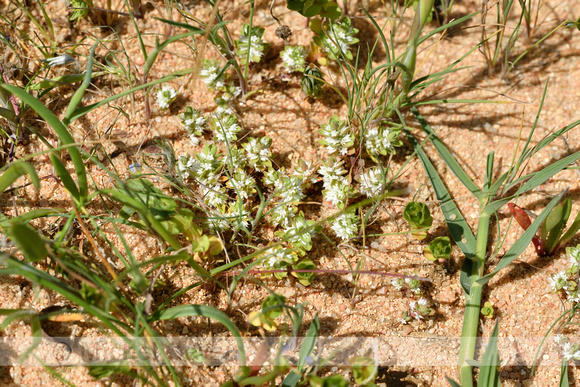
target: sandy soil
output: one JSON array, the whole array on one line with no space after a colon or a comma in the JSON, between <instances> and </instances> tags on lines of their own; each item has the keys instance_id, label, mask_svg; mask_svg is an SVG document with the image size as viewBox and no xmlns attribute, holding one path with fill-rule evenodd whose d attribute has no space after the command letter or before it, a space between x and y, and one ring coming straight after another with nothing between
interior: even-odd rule
<instances>
[{"instance_id":1,"label":"sandy soil","mask_svg":"<svg viewBox=\"0 0 580 387\"><path fill-rule=\"evenodd\" d=\"M399 317L418 296L394 289L388 276L362 276L356 284L349 275L319 275L311 286L305 288L293 280L265 280L266 285L296 303L306 303L305 326L318 313L321 323L320 336L340 338L359 337L380 338L382 348L397 352L399 362L387 364L390 355L385 353L377 382L390 386L446 386L445 375L458 379L451 355L454 339L461 335L464 300L458 279L463 256L455 245L450 262L434 265L423 257L424 244L407 235L383 236L369 238L366 245L340 246L340 254L320 237L309 257L322 269L348 269L347 261L354 265L363 262L361 269L400 274L414 274L431 279L422 289L435 313L423 321L402 325ZM487 152L496 151L497 173L504 170L532 127L546 81L549 89L533 142L578 119L577 108L580 96L579 31L562 28L519 63L506 78L489 72L483 57L477 50L461 63L468 67L427 89L419 99L475 99L505 103L453 103L421 108L421 112L477 183L482 184ZM277 25L269 15L267 2L257 2L255 23L266 28L265 40L272 44L263 62L251 69L250 87L258 92L235 106L245 130L253 136L269 135L273 140L274 163L287 167L300 157L318 163L327 156L317 142L319 125L327 122L333 114L344 115L347 107L329 87L321 100L308 100L300 90L297 76L283 76L279 53L284 43L273 35ZM531 246L509 268L489 282L484 299L493 302L500 321L500 333L509 353L500 372L504 386L556 386L559 379L559 359L546 352L536 375L531 379L529 363L523 364L510 356L519 352L524 357L536 350L538 341L565 309L558 295L550 293L550 275L567 267L567 260L562 250L549 257L537 258ZM129 176L128 167L153 149L154 139L168 138L178 154L194 151L177 116L188 104L209 114L215 107L213 96L198 77L187 77L169 83L181 96L168 112L152 110L151 119L146 116L143 91L111 105L124 108L126 117L107 106L93 112L71 126L76 141L101 142L122 177ZM407 229L401 213L406 200L416 198L429 203L435 219L431 235L448 235L446 226L420 163L415 158L396 182L409 193L400 200L386 201L367 230L367 234L388 234ZM420 75L434 73L460 57L480 41L479 15L439 40L433 38L419 55ZM0 279L0 308L40 309L66 301L18 278ZM579 187L577 171L561 172L518 203L531 211L540 212L551 197L567 187L574 204L572 217L578 212ZM239 284L228 313L248 337L259 333L247 323L247 314L256 309L269 291L249 280ZM53 17L58 47L64 47L90 32L102 38L112 30L90 30L91 19L69 24L62 2L49 2L47 9ZM19 212L38 207L69 207L67 194L51 180L44 180L40 193L29 187L18 191ZM427 146L426 148L467 221L474 231L478 220L477 202ZM535 40L566 19L576 19L580 13L580 5L573 0L549 0L542 9ZM60 383L41 367L11 366L0 368L2 385L56 385ZM205 337L210 335L227 336L220 326L191 318L182 318L157 327L166 336ZM172 44L154 66L148 80L156 79L178 69L195 66L195 59L184 45ZM580 149L578 128L561 140L555 141L526 167L531 172ZM233 365L217 367L186 367L182 369L193 385L212 385L226 381L238 369ZM112 23L138 72L144 69L132 24L123 16L115 16ZM179 298L179 304L209 304L226 311L228 303L226 293L199 288ZM311 34L304 21L278 4L273 12L293 29L292 44L309 44ZM144 260L160 252L154 239L127 229L127 238L137 257ZM197 281L186 264L167 268L162 278L174 290ZM145 19L138 22L142 33L167 33L166 28L152 17L167 17L163 4L149 4ZM119 92L123 86L106 78L98 81L83 103L87 104ZM94 381L83 367L57 368L64 378L77 385L105 385ZM240 2L228 3L229 30L238 32L249 8ZM44 97L44 102L60 115L74 90L63 88ZM335 210L317 195L303 209L318 219L330 214ZM372 42L376 36L368 20L356 13L354 21L363 43ZM1 333L4 339L22 338L31 335L27 323L14 322ZM93 338L103 334L102 330L87 324L75 324L75 336ZM456 18L478 10L479 2L461 1L454 8L452 17ZM54 174L47 155L31 159L41 177ZM522 231L513 226L491 267L496 264ZM31 136L28 145L18 146L16 156L22 157L44 149ZM88 167L98 186L111 186L110 178L95 166ZM509 220L507 209L502 209L491 235L506 231ZM189 4L196 16L206 21L211 11L204 3ZM393 163L400 166L411 152L407 141ZM57 141L43 123L29 122L52 141ZM405 117L419 139L424 136L409 112ZM494 321L484 319L480 327L484 335L490 335ZM11 198L4 198L3 213L14 214ZM521 52L530 45L522 35L514 52ZM154 36L145 34L145 44L149 50L154 46ZM152 165L162 167L161 157L147 156ZM374 14L385 16L379 4L370 4ZM328 76L340 84L340 75L327 68ZM111 379L112 385L129 385L126 379ZM208 45L206 56L217 58L217 52ZM577 369L571 368L572 381L580 378ZM15 6L4 1L1 9L8 10ZM161 291L155 296L162 300L168 295ZM23 22L20 28L34 28L32 24ZM346 374L345 367L329 370ZM231 255L238 255L234 246L229 246ZM6 26L3 33L15 33ZM377 64L386 59L378 55ZM570 245L580 243L578 236ZM104 7L104 0L94 5Z\"/></svg>"}]
</instances>

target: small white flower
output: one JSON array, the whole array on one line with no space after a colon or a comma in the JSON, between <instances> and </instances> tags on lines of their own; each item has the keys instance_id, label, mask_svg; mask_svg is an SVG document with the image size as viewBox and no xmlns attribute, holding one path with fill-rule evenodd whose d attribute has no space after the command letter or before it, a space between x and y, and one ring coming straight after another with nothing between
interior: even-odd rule
<instances>
[{"instance_id":1,"label":"small white flower","mask_svg":"<svg viewBox=\"0 0 580 387\"><path fill-rule=\"evenodd\" d=\"M196 163L194 159L188 155L183 155L178 158L177 168L181 175L183 179L186 179L193 175L197 169Z\"/></svg>"},{"instance_id":2,"label":"small white flower","mask_svg":"<svg viewBox=\"0 0 580 387\"><path fill-rule=\"evenodd\" d=\"M323 164L319 169L318 172L323 176L323 180L324 188L329 188L333 181L341 178L341 176L348 173L343 165L343 161L339 160L334 160L333 158L332 164L328 165Z\"/></svg>"},{"instance_id":3,"label":"small white flower","mask_svg":"<svg viewBox=\"0 0 580 387\"><path fill-rule=\"evenodd\" d=\"M235 190L242 199L248 199L249 195L253 195L255 191L254 187L255 183L254 179L248 175L246 171L242 169L238 169L234 175L230 178L228 182L228 186Z\"/></svg>"},{"instance_id":4,"label":"small white flower","mask_svg":"<svg viewBox=\"0 0 580 387\"><path fill-rule=\"evenodd\" d=\"M349 148L353 147L354 143L354 136L351 132L350 128L345 120L340 120L336 114L329 121L329 123L321 125L319 132L325 138L318 142L326 147L328 154L340 153L342 155L347 155Z\"/></svg>"},{"instance_id":5,"label":"small white flower","mask_svg":"<svg viewBox=\"0 0 580 387\"><path fill-rule=\"evenodd\" d=\"M311 244L312 237L316 234L315 228L310 226L306 220L301 216L297 216L294 220L293 224L289 226L284 229L285 235L288 241L294 244L296 243L300 243L305 246Z\"/></svg>"},{"instance_id":6,"label":"small white flower","mask_svg":"<svg viewBox=\"0 0 580 387\"><path fill-rule=\"evenodd\" d=\"M158 91L156 95L157 99L157 104L162 110L167 109L177 96L177 92L173 89L166 85L163 85L162 89Z\"/></svg>"},{"instance_id":7,"label":"small white flower","mask_svg":"<svg viewBox=\"0 0 580 387\"><path fill-rule=\"evenodd\" d=\"M554 342L557 344L561 344L565 339L563 335L562 334L558 334L554 336Z\"/></svg>"},{"instance_id":8,"label":"small white flower","mask_svg":"<svg viewBox=\"0 0 580 387\"><path fill-rule=\"evenodd\" d=\"M566 272L562 271L555 274L552 274L550 281L551 289L552 287L552 292L556 292L560 290L565 288L567 285L568 276Z\"/></svg>"},{"instance_id":9,"label":"small white flower","mask_svg":"<svg viewBox=\"0 0 580 387\"><path fill-rule=\"evenodd\" d=\"M358 232L358 224L359 220L357 216L353 213L348 213L340 214L335 220L331 226L331 228L339 238L340 238L344 241L352 238L356 236Z\"/></svg>"},{"instance_id":10,"label":"small white flower","mask_svg":"<svg viewBox=\"0 0 580 387\"><path fill-rule=\"evenodd\" d=\"M71 56L65 53L64 54L44 60L40 60L46 63L48 67L53 67L75 62L76 60Z\"/></svg>"},{"instance_id":11,"label":"small white flower","mask_svg":"<svg viewBox=\"0 0 580 387\"><path fill-rule=\"evenodd\" d=\"M226 89L224 93L221 97L224 101L229 102L234 100L240 96L242 91L241 87L236 86L232 83L229 83L226 87Z\"/></svg>"},{"instance_id":12,"label":"small white flower","mask_svg":"<svg viewBox=\"0 0 580 387\"><path fill-rule=\"evenodd\" d=\"M251 62L259 62L264 53L265 50L268 45L261 40L265 29L254 25L250 30L250 24L244 24L242 27L242 32L239 40L234 42L238 49L236 53L244 64L247 59ZM249 39L250 34L251 38Z\"/></svg>"},{"instance_id":13,"label":"small white flower","mask_svg":"<svg viewBox=\"0 0 580 387\"><path fill-rule=\"evenodd\" d=\"M352 55L349 51L351 45L357 43L358 39L354 35L359 31L351 27L350 19L346 18L339 22L331 22L329 25L330 27L326 33L321 37L322 45L325 51L330 54L331 58L336 59L341 58L340 52L346 56L352 58Z\"/></svg>"},{"instance_id":14,"label":"small white flower","mask_svg":"<svg viewBox=\"0 0 580 387\"><path fill-rule=\"evenodd\" d=\"M269 149L271 145L272 141L269 137L264 137L259 139L255 138L249 138L247 142L241 146L246 150L246 155L250 164L254 167L259 170L264 167L271 166L270 158L272 155Z\"/></svg>"},{"instance_id":15,"label":"small white flower","mask_svg":"<svg viewBox=\"0 0 580 387\"><path fill-rule=\"evenodd\" d=\"M566 287L566 292L568 301L574 304L579 303L580 303L580 295L578 289L578 287L575 287L573 290L568 287L567 289Z\"/></svg>"},{"instance_id":16,"label":"small white flower","mask_svg":"<svg viewBox=\"0 0 580 387\"><path fill-rule=\"evenodd\" d=\"M345 205L350 193L350 186L345 176L341 176L330 183L327 189L324 190L323 193L324 198L340 208L340 206Z\"/></svg>"},{"instance_id":17,"label":"small white flower","mask_svg":"<svg viewBox=\"0 0 580 387\"><path fill-rule=\"evenodd\" d=\"M224 187L220 184L216 184L211 187L200 186L201 195L203 198L205 203L209 205L214 208L219 208L225 206L227 202L227 195Z\"/></svg>"},{"instance_id":18,"label":"small white flower","mask_svg":"<svg viewBox=\"0 0 580 387\"><path fill-rule=\"evenodd\" d=\"M205 222L207 227L214 232L220 232L225 231L231 228L231 226L227 219L227 215L223 214L219 213L213 213L209 215Z\"/></svg>"},{"instance_id":19,"label":"small white flower","mask_svg":"<svg viewBox=\"0 0 580 387\"><path fill-rule=\"evenodd\" d=\"M405 278L405 281L408 285L411 291L415 294L421 294L420 282L418 279L412 278Z\"/></svg>"},{"instance_id":20,"label":"small white flower","mask_svg":"<svg viewBox=\"0 0 580 387\"><path fill-rule=\"evenodd\" d=\"M266 269L280 269L288 265L292 264L294 260L292 255L288 253L286 249L278 248L272 252L270 256L263 261L262 266Z\"/></svg>"},{"instance_id":21,"label":"small white flower","mask_svg":"<svg viewBox=\"0 0 580 387\"><path fill-rule=\"evenodd\" d=\"M383 177L379 168L375 167L368 170L360 176L360 192L365 195L371 197L376 197L382 194L384 190L384 182Z\"/></svg>"},{"instance_id":22,"label":"small white flower","mask_svg":"<svg viewBox=\"0 0 580 387\"><path fill-rule=\"evenodd\" d=\"M562 352L561 352L564 359L564 360L569 361L573 359L574 357L574 352L573 354L574 349L571 343L570 342L566 342L562 344Z\"/></svg>"},{"instance_id":23,"label":"small white flower","mask_svg":"<svg viewBox=\"0 0 580 387\"><path fill-rule=\"evenodd\" d=\"M282 186L279 195L285 202L298 202L306 196L303 192L302 186L303 182L302 178L295 176L289 176L282 179Z\"/></svg>"},{"instance_id":24,"label":"small white flower","mask_svg":"<svg viewBox=\"0 0 580 387\"><path fill-rule=\"evenodd\" d=\"M269 220L274 226L281 225L282 227L286 227L290 226L295 216L297 210L294 206L285 204L279 204L270 212L270 216Z\"/></svg>"},{"instance_id":25,"label":"small white flower","mask_svg":"<svg viewBox=\"0 0 580 387\"><path fill-rule=\"evenodd\" d=\"M404 283L405 282L401 279L393 279L391 282L395 289L399 291L403 289Z\"/></svg>"},{"instance_id":26,"label":"small white flower","mask_svg":"<svg viewBox=\"0 0 580 387\"><path fill-rule=\"evenodd\" d=\"M216 61L210 60L203 60L203 68L201 69L199 74L209 88L214 89L222 89L225 85L223 74L219 76L221 69L219 65Z\"/></svg>"},{"instance_id":27,"label":"small white flower","mask_svg":"<svg viewBox=\"0 0 580 387\"><path fill-rule=\"evenodd\" d=\"M277 186L277 184L280 179L282 174L278 171L272 168L268 169L264 174L264 175L262 179L263 183L268 186Z\"/></svg>"},{"instance_id":28,"label":"small white flower","mask_svg":"<svg viewBox=\"0 0 580 387\"><path fill-rule=\"evenodd\" d=\"M305 161L300 159L297 164L294 168L294 174L302 178L305 185L315 184L318 180L316 175L317 167L310 161Z\"/></svg>"},{"instance_id":29,"label":"small white flower","mask_svg":"<svg viewBox=\"0 0 580 387\"><path fill-rule=\"evenodd\" d=\"M300 71L304 71L306 64L305 57L306 59L306 54L305 50L303 46L286 46L284 50L279 53L283 61L284 66L288 72Z\"/></svg>"},{"instance_id":30,"label":"small white flower","mask_svg":"<svg viewBox=\"0 0 580 387\"><path fill-rule=\"evenodd\" d=\"M580 266L580 248L576 247L575 248L571 248L567 249L570 263L570 267L572 272L576 272L577 271L579 266Z\"/></svg>"},{"instance_id":31,"label":"small white flower","mask_svg":"<svg viewBox=\"0 0 580 387\"><path fill-rule=\"evenodd\" d=\"M222 142L232 142L237 140L237 133L242 130L238 123L236 116L227 114L217 114L217 109L212 116L210 122L210 126L214 133L214 140Z\"/></svg>"}]
</instances>

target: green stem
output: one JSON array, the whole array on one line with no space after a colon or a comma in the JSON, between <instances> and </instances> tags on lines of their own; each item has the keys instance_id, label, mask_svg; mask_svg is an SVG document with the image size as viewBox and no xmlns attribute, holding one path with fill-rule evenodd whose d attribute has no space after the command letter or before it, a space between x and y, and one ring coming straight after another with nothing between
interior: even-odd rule
<instances>
[{"instance_id":1,"label":"green stem","mask_svg":"<svg viewBox=\"0 0 580 387\"><path fill-rule=\"evenodd\" d=\"M473 359L475 354L475 349L478 331L482 292L483 286L475 281L484 275L485 260L489 233L490 220L491 215L483 211L480 215L477 234L476 247L472 271L470 276L471 282L470 294L466 294L466 302L459 358L460 373L461 383L462 387L473 387L473 382L472 367L466 363L466 359ZM483 208L486 203L481 203Z\"/></svg>"}]
</instances>

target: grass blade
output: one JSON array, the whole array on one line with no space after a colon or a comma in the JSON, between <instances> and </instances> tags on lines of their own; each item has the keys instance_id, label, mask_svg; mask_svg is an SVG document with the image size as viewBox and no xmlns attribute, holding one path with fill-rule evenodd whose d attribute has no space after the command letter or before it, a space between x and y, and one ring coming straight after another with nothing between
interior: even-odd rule
<instances>
[{"instance_id":1,"label":"grass blade","mask_svg":"<svg viewBox=\"0 0 580 387\"><path fill-rule=\"evenodd\" d=\"M568 362L564 360L563 360L561 368L560 376L560 380L559 387L570 387L568 376Z\"/></svg>"},{"instance_id":2,"label":"grass blade","mask_svg":"<svg viewBox=\"0 0 580 387\"><path fill-rule=\"evenodd\" d=\"M494 201L485 206L484 211L488 213L493 213L513 199L513 198L531 190L542 184L556 174L571 164L580 159L580 152L575 153L558 161L539 171L529 174L517 181L520 182L527 179L527 182L520 187L514 195Z\"/></svg>"},{"instance_id":3,"label":"grass blade","mask_svg":"<svg viewBox=\"0 0 580 387\"><path fill-rule=\"evenodd\" d=\"M468 259L474 256L476 239L464 218L455 204L443 182L439 176L436 169L417 142L415 138L407 131L407 135L414 147L425 169L438 199L440 203L441 209L444 215L449 228L450 233L456 243Z\"/></svg>"},{"instance_id":4,"label":"grass blade","mask_svg":"<svg viewBox=\"0 0 580 387\"><path fill-rule=\"evenodd\" d=\"M40 189L40 181L38 176L34 168L31 164L21 161L16 161L8 168L0 178L0 193L5 191L10 185L20 177L24 175L29 175L32 183L36 189Z\"/></svg>"},{"instance_id":5,"label":"grass blade","mask_svg":"<svg viewBox=\"0 0 580 387\"><path fill-rule=\"evenodd\" d=\"M80 103L87 89L90 84L92 77L92 69L94 58L95 51L98 43L95 43L90 50L90 54L88 60L86 73L83 81L79 88L76 91L70 101L66 111L65 116L62 122L66 127L71 121L71 117L76 109Z\"/></svg>"},{"instance_id":6,"label":"grass blade","mask_svg":"<svg viewBox=\"0 0 580 387\"><path fill-rule=\"evenodd\" d=\"M65 145L74 144L74 140L63 123L41 102L25 91L17 87L2 83L2 87L18 97L25 103L32 107L47 123L56 133L61 141ZM77 176L79 196L79 204L83 205L86 199L88 190L86 171L81 154L76 146L72 146L67 148L73 162Z\"/></svg>"},{"instance_id":7,"label":"grass blade","mask_svg":"<svg viewBox=\"0 0 580 387\"><path fill-rule=\"evenodd\" d=\"M472 260L475 256L476 244L476 239L464 218L455 204L448 191L433 165L422 149L409 131L405 129L407 135L423 165L438 199L450 233L453 239L466 257L463 264L460 276L460 282L462 287L466 294L470 294L471 282L471 278L473 270L473 264Z\"/></svg>"},{"instance_id":8,"label":"grass blade","mask_svg":"<svg viewBox=\"0 0 580 387\"><path fill-rule=\"evenodd\" d=\"M480 198L482 194L481 190L469 177L457 162L424 118L414 106L411 110L414 115L432 143L434 145L441 157L450 168L455 175L461 182L472 194L478 198Z\"/></svg>"},{"instance_id":9,"label":"grass blade","mask_svg":"<svg viewBox=\"0 0 580 387\"><path fill-rule=\"evenodd\" d=\"M500 271L508 265L525 250L532 240L536 233L552 210L560 201L565 192L565 190L552 199L546 207L530 226L506 253L494 271L476 280L479 284L484 285Z\"/></svg>"},{"instance_id":10,"label":"grass blade","mask_svg":"<svg viewBox=\"0 0 580 387\"><path fill-rule=\"evenodd\" d=\"M310 325L309 329L303 342L300 350L298 364L298 370L302 371L307 359L312 353L316 344L317 340L318 333L320 325L317 314L312 321Z\"/></svg>"},{"instance_id":11,"label":"grass blade","mask_svg":"<svg viewBox=\"0 0 580 387\"><path fill-rule=\"evenodd\" d=\"M187 68L189 69L180 70L163 77L151 82L137 86L133 88L123 91L117 94L90 105L79 108L74 111L69 118L71 122L83 116L93 110L125 96L133 93L139 90L145 89L158 84L164 83L183 76L192 73L197 69L193 68Z\"/></svg>"},{"instance_id":12,"label":"grass blade","mask_svg":"<svg viewBox=\"0 0 580 387\"><path fill-rule=\"evenodd\" d=\"M498 340L498 334L499 322L497 319L495 326L482 359L479 372L478 387L501 387L500 376L498 370L499 364L499 356L497 344Z\"/></svg>"}]
</instances>

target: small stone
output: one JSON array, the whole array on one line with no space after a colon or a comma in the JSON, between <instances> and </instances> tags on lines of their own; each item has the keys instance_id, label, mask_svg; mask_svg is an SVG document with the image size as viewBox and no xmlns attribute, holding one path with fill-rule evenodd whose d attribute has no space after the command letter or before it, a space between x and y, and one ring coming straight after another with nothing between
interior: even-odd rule
<instances>
[{"instance_id":1,"label":"small stone","mask_svg":"<svg viewBox=\"0 0 580 387\"><path fill-rule=\"evenodd\" d=\"M440 303L446 304L450 304L454 303L457 299L457 295L455 291L451 288L447 287L443 287L441 291L436 295L436 300Z\"/></svg>"},{"instance_id":2,"label":"small stone","mask_svg":"<svg viewBox=\"0 0 580 387\"><path fill-rule=\"evenodd\" d=\"M135 64L138 66L140 66L144 65L145 61L144 63L144 58L140 56L141 57L139 57L135 60Z\"/></svg>"}]
</instances>

